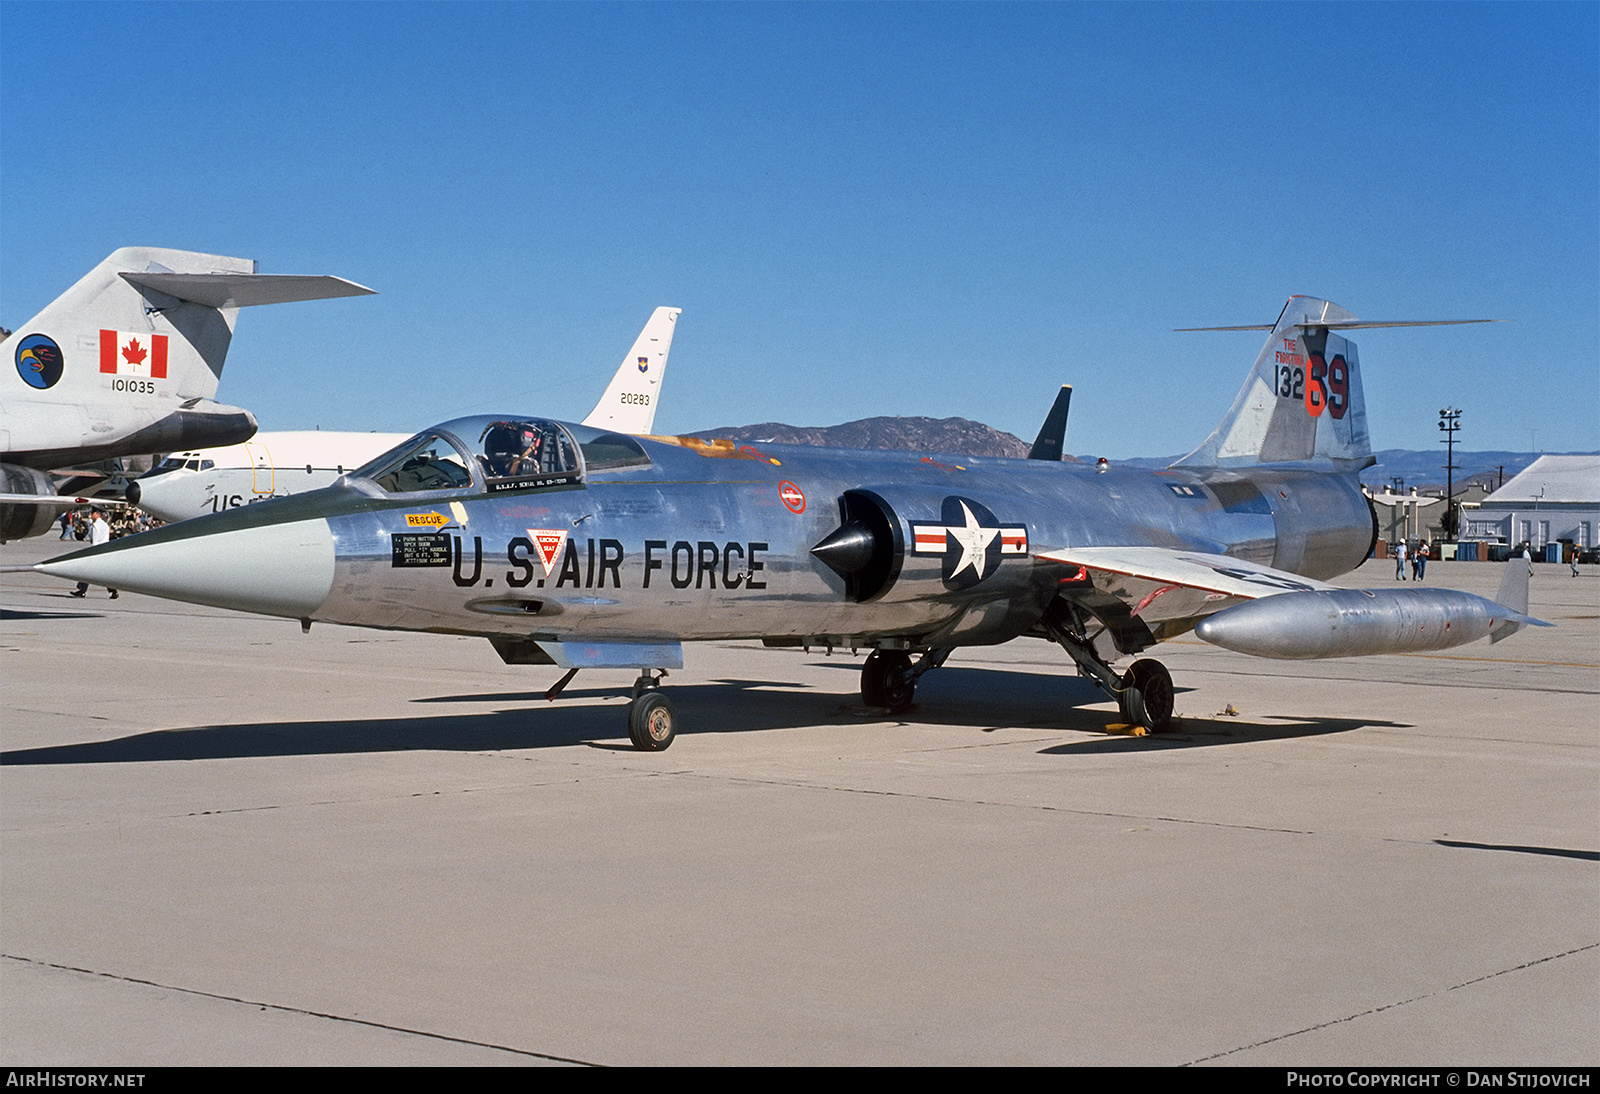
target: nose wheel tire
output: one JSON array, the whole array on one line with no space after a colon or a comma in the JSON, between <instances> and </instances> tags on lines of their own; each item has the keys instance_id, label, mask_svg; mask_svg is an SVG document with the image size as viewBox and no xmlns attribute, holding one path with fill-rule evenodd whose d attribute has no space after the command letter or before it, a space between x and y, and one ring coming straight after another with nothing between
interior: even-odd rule
<instances>
[{"instance_id":1,"label":"nose wheel tire","mask_svg":"<svg viewBox=\"0 0 1600 1094\"><path fill-rule=\"evenodd\" d=\"M662 751L670 746L675 736L676 718L674 704L660 691L646 691L630 702L628 718L630 738L636 748L646 751Z\"/></svg>"},{"instance_id":2,"label":"nose wheel tire","mask_svg":"<svg viewBox=\"0 0 1600 1094\"><path fill-rule=\"evenodd\" d=\"M1153 659L1143 659L1134 662L1122 679L1122 689L1119 694L1119 708L1125 722L1130 725L1142 726L1152 733L1162 732L1170 727L1174 706L1174 690L1170 674L1162 663Z\"/></svg>"},{"instance_id":3,"label":"nose wheel tire","mask_svg":"<svg viewBox=\"0 0 1600 1094\"><path fill-rule=\"evenodd\" d=\"M909 655L901 651L874 650L863 664L861 680L861 697L866 706L886 708L892 713L899 713L911 708L916 680Z\"/></svg>"}]
</instances>

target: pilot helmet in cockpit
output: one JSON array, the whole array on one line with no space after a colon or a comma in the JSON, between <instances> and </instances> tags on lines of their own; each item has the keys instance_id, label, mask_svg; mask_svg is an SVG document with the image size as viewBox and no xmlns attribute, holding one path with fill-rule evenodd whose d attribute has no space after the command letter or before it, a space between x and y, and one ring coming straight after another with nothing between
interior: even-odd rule
<instances>
[{"instance_id":1,"label":"pilot helmet in cockpit","mask_svg":"<svg viewBox=\"0 0 1600 1094\"><path fill-rule=\"evenodd\" d=\"M489 424L481 438L488 473L493 477L508 477L538 472L543 437L541 431L526 423L506 421L497 421Z\"/></svg>"}]
</instances>

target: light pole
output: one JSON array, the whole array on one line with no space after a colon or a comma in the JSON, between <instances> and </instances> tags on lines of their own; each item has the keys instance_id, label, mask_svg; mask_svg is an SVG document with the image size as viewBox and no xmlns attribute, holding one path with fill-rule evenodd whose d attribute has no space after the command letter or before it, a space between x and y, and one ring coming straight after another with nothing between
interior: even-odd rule
<instances>
[{"instance_id":1,"label":"light pole","mask_svg":"<svg viewBox=\"0 0 1600 1094\"><path fill-rule=\"evenodd\" d=\"M1544 548L1544 541L1540 531L1541 526L1538 517L1538 505L1546 493L1546 487L1542 485L1537 495L1532 495L1533 507L1533 518L1529 536L1530 550L1533 537L1539 537L1541 544L1541 556Z\"/></svg>"},{"instance_id":2,"label":"light pole","mask_svg":"<svg viewBox=\"0 0 1600 1094\"><path fill-rule=\"evenodd\" d=\"M1457 469L1453 461L1453 450L1454 434L1460 430L1459 419L1462 412L1459 408L1446 408L1439 411L1439 428L1446 433L1446 438L1439 443L1447 443L1447 477L1446 510L1444 516L1444 525L1447 538L1454 540L1458 539L1456 527L1457 523L1453 500L1453 470Z\"/></svg>"}]
</instances>

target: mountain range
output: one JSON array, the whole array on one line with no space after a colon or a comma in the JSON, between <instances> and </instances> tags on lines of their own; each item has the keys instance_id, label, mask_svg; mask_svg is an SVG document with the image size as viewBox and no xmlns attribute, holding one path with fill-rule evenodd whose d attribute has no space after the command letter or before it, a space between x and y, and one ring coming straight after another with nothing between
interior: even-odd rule
<instances>
[{"instance_id":1,"label":"mountain range","mask_svg":"<svg viewBox=\"0 0 1600 1094\"><path fill-rule=\"evenodd\" d=\"M701 431L695 436L728 439L747 444L793 444L873 450L919 451L955 455L1025 458L1032 443L966 418L891 417L869 418L826 427L801 427L771 422ZM1403 488L1443 489L1446 480L1444 451L1385 450L1375 453L1377 464L1361 472L1360 481L1375 488L1392 485L1396 478L1403 480ZM1469 480L1486 481L1492 488L1523 470L1543 453L1497 451L1468 451L1458 448L1454 454L1456 490ZM1181 457L1182 453L1165 456L1114 460L1118 465L1149 469L1164 468ZM1094 462L1095 455L1063 457L1071 462Z\"/></svg>"}]
</instances>

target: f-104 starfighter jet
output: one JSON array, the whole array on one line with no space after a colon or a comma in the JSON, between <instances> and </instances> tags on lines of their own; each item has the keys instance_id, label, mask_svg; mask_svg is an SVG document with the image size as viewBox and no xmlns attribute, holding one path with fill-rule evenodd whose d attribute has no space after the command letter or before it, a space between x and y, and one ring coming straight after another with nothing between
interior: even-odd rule
<instances>
[{"instance_id":1,"label":"f-104 starfighter jet","mask_svg":"<svg viewBox=\"0 0 1600 1094\"><path fill-rule=\"evenodd\" d=\"M1496 601L1449 589L1347 590L1326 584L1368 558L1379 529L1356 473L1372 461L1355 345L1342 332L1373 325L1322 299L1290 298L1225 420L1194 452L1158 473L1061 462L1065 405L1059 400L1029 460L885 453L648 437L512 414L457 419L423 431L327 488L190 521L58 558L37 568L52 575L213 606L316 622L486 637L506 663L567 668L552 695L581 667L638 670L627 722L637 748L660 751L674 740L678 715L659 682L682 663L682 642L758 638L771 646L869 647L859 682L864 703L898 712L910 706L918 679L961 648L1033 637L1059 644L1087 677L1117 701L1125 722L1160 732L1173 718L1173 680L1159 661L1139 654L1185 632L1231 650L1275 658L1316 658L1442 649L1485 637L1500 640L1527 623L1527 574L1510 569Z\"/></svg>"}]
</instances>

